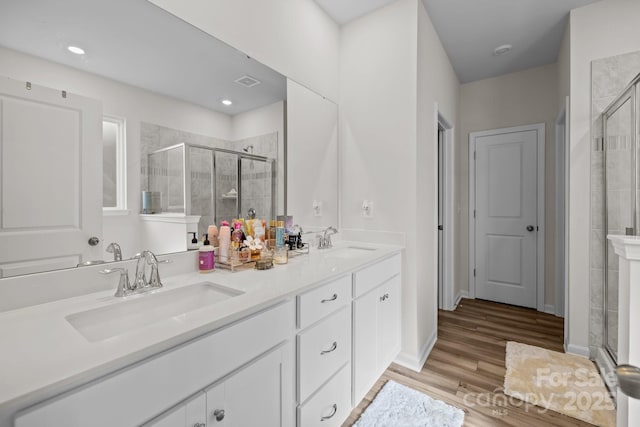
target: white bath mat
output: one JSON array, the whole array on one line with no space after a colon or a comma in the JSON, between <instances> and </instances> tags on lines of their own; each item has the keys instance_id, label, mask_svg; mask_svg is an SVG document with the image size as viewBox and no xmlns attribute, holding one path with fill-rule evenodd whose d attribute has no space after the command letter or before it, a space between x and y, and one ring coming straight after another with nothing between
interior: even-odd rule
<instances>
[{"instance_id":1,"label":"white bath mat","mask_svg":"<svg viewBox=\"0 0 640 427\"><path fill-rule=\"evenodd\" d=\"M384 386L354 425L356 427L461 427L464 420L464 412L439 400L435 400L424 394L390 380Z\"/></svg>"}]
</instances>

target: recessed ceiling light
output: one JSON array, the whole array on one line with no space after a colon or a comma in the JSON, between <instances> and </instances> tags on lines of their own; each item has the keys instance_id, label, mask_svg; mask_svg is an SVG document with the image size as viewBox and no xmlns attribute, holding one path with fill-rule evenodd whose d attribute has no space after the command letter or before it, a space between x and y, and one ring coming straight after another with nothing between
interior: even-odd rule
<instances>
[{"instance_id":1,"label":"recessed ceiling light","mask_svg":"<svg viewBox=\"0 0 640 427\"><path fill-rule=\"evenodd\" d=\"M499 46L494 49L494 55L497 56L503 55L509 53L512 49L512 45L508 44L504 44L504 45Z\"/></svg>"},{"instance_id":2,"label":"recessed ceiling light","mask_svg":"<svg viewBox=\"0 0 640 427\"><path fill-rule=\"evenodd\" d=\"M223 105L228 106L232 105L232 101L227 99L224 99L221 101Z\"/></svg>"},{"instance_id":3,"label":"recessed ceiling light","mask_svg":"<svg viewBox=\"0 0 640 427\"><path fill-rule=\"evenodd\" d=\"M76 46L71 45L67 47L68 50L73 53L79 55L83 55L85 54L85 50L81 48Z\"/></svg>"}]
</instances>

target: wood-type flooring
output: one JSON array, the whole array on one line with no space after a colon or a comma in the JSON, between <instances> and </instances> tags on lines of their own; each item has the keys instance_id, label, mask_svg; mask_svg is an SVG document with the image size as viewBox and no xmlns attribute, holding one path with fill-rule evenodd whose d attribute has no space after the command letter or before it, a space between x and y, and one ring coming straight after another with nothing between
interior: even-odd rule
<instances>
[{"instance_id":1,"label":"wood-type flooring","mask_svg":"<svg viewBox=\"0 0 640 427\"><path fill-rule=\"evenodd\" d=\"M558 413L531 405L506 395L502 392L505 370L505 350L507 341L515 341L557 351L563 351L563 319L552 315L538 312L534 310L479 300L463 299L454 311L438 311L438 339L420 373L395 364L391 365L350 415L343 427L352 426L388 379L393 380L457 407L465 411L465 426L591 426L589 424Z\"/></svg>"}]
</instances>

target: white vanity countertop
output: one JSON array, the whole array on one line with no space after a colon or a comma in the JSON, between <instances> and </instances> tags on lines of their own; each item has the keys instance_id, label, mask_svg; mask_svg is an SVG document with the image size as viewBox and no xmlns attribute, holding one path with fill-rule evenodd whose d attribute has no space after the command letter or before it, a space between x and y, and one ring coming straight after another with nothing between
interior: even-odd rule
<instances>
[{"instance_id":1,"label":"white vanity countertop","mask_svg":"<svg viewBox=\"0 0 640 427\"><path fill-rule=\"evenodd\" d=\"M169 277L161 276L164 286L159 292L206 281L243 291L241 295L111 338L97 342L89 342L64 318L68 315L120 302L123 298L112 297L117 281L114 277L114 289L0 313L0 340L2 347L0 354L0 426L9 414L58 394L214 330L338 277L359 269L402 250L400 246L350 242L338 242L333 250L312 250L309 255L300 255L290 259L288 265L278 265L267 271L248 269L238 272L219 270L206 274L196 272ZM352 258L326 255L349 246L366 247L376 249ZM145 298L144 294L124 298Z\"/></svg>"}]
</instances>

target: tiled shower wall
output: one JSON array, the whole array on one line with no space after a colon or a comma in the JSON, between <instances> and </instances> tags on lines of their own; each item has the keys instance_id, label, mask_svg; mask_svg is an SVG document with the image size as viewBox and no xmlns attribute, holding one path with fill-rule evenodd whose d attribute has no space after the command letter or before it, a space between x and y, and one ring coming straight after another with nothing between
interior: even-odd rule
<instances>
[{"instance_id":1,"label":"tiled shower wall","mask_svg":"<svg viewBox=\"0 0 640 427\"><path fill-rule=\"evenodd\" d=\"M272 163L255 161L248 160L244 160L242 170L242 192L240 204L240 208L242 216L247 216L248 209L253 208L256 212L256 218L270 220L272 212L272 202L275 198L272 199L272 178L275 177L275 167ZM277 150L278 136L277 131L269 134L254 137L236 141L237 151L245 147L253 146L253 154L264 156L273 159L277 157Z\"/></svg>"},{"instance_id":2,"label":"tiled shower wall","mask_svg":"<svg viewBox=\"0 0 640 427\"><path fill-rule=\"evenodd\" d=\"M216 212L212 212L211 203L213 196L212 180L213 166L208 150L191 148L191 161L192 165L191 178L192 192L191 197L192 215L201 215L198 231L200 236L205 233L208 225L214 223L214 215L221 219L232 219L242 210L241 214L245 215L249 207L254 207L259 218L268 218L271 212L271 168L267 171L263 162L255 161L251 170L252 163L248 160L243 161L241 206L238 206L235 199L222 197L232 190L237 190L237 180L238 174L236 156L224 153L217 153L215 177L218 192L215 196ZM148 153L184 142L214 148L219 148L240 152L245 148L251 146L250 153L277 160L278 132L232 141L200 135L143 122L141 126L141 191L147 190L149 186L148 175L150 168L148 164ZM170 174L171 171L151 171Z\"/></svg>"},{"instance_id":3,"label":"tiled shower wall","mask_svg":"<svg viewBox=\"0 0 640 427\"><path fill-rule=\"evenodd\" d=\"M592 61L592 85L591 168L591 227L590 250L590 331L589 345L591 356L595 358L597 349L603 345L603 336L604 318L603 313L604 299L604 263L608 261L609 275L608 281L618 281L618 262L611 245L606 238L604 219L605 206L604 193L604 164L602 118L602 113L610 103L614 101L631 81L640 71L640 52L628 54ZM620 138L614 137L605 143L610 149L610 163L617 156L623 159L629 155L624 151L629 149L629 142L620 141ZM610 197L613 201L617 200L621 211L625 210L624 204L629 203L628 188L626 194L621 187L618 196ZM609 259L605 260L604 244L608 245ZM610 301L617 300L617 295L609 295ZM615 224L615 218L610 218L610 225ZM624 235L624 230L618 231Z\"/></svg>"}]
</instances>

